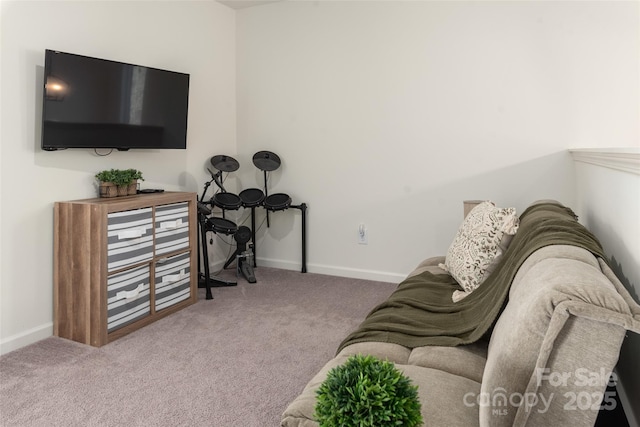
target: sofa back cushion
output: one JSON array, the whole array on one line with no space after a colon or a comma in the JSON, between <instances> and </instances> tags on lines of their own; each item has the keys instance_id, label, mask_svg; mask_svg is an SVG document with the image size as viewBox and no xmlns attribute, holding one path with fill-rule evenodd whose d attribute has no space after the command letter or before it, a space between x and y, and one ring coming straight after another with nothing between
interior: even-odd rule
<instances>
[{"instance_id":1,"label":"sofa back cushion","mask_svg":"<svg viewBox=\"0 0 640 427\"><path fill-rule=\"evenodd\" d=\"M479 407L480 425L493 427L519 425L593 425L602 396L611 372L617 360L625 330L616 319L629 314L629 307L610 281L602 273L597 259L586 250L574 246L556 245L542 248L531 255L520 268L510 288L509 301L497 322L491 336L480 394L475 402Z\"/></svg>"}]
</instances>

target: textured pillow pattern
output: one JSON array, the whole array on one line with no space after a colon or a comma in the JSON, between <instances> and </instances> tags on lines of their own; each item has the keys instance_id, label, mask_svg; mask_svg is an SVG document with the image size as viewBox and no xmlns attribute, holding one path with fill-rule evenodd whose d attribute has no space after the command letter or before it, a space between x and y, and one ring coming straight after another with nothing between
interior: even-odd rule
<instances>
[{"instance_id":1,"label":"textured pillow pattern","mask_svg":"<svg viewBox=\"0 0 640 427\"><path fill-rule=\"evenodd\" d=\"M487 270L491 271L505 249L504 245L507 237L516 233L519 223L515 208L498 208L492 201L485 201L476 206L467 216L458 230L454 240L448 250L443 268L448 271L466 292L456 291L453 296L453 301L458 301L472 292L488 277Z\"/></svg>"}]
</instances>

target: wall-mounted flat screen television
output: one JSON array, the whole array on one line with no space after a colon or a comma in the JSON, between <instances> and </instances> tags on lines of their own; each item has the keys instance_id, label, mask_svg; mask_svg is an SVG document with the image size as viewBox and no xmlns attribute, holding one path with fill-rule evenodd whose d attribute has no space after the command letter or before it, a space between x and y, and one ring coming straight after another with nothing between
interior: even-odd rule
<instances>
[{"instance_id":1,"label":"wall-mounted flat screen television","mask_svg":"<svg viewBox=\"0 0 640 427\"><path fill-rule=\"evenodd\" d=\"M121 150L136 149L186 149L189 84L189 74L118 62L51 50L45 50L45 57L42 126L42 149L49 151L70 148L113 149Z\"/></svg>"}]
</instances>

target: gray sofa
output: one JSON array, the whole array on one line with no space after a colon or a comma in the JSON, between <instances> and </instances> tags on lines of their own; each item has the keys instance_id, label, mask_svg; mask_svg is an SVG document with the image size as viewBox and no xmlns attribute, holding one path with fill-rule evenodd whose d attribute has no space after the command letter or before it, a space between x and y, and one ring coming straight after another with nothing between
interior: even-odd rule
<instances>
[{"instance_id":1,"label":"gray sofa","mask_svg":"<svg viewBox=\"0 0 640 427\"><path fill-rule=\"evenodd\" d=\"M595 422L601 402L610 406L611 396L606 393L607 384L618 359L621 344L628 329L640 334L640 308L603 260L584 248L572 245L550 244L535 250L520 264L508 290L508 295L497 319L484 338L468 344L451 346L428 345L411 348L391 342L362 341L347 345L312 378L301 393L283 412L281 426L286 427L314 427L318 425L313 416L317 390L330 369L345 362L350 355L365 354L391 361L417 385L425 426L545 426L556 425L591 426ZM438 266L445 257L435 257L423 261L409 276L417 276L426 271L437 275L448 274Z\"/></svg>"}]
</instances>

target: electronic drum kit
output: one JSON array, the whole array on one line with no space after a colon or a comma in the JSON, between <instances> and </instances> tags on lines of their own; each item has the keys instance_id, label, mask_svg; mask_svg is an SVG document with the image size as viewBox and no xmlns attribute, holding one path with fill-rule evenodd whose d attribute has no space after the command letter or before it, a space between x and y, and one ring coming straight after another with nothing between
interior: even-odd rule
<instances>
[{"instance_id":1,"label":"electronic drum kit","mask_svg":"<svg viewBox=\"0 0 640 427\"><path fill-rule=\"evenodd\" d=\"M208 252L206 242L208 232L225 235L232 235L236 243L236 249L223 266L227 268L235 259L236 263L236 275L242 274L248 282L255 284L256 280L253 269L256 265L255 230L255 209L261 206L266 210L267 227L269 227L269 213L295 208L302 211L302 272L306 273L306 204L292 205L292 201L288 194L280 193L268 194L268 173L277 170L281 164L279 156L269 151L258 151L252 158L253 164L264 173L264 191L258 188L243 189L238 195L226 191L223 184L223 173L229 173L237 171L240 165L234 158L226 155L216 155L209 160L216 173L209 169L212 179L205 184L203 192L198 203L198 215L204 262L204 274L200 274L201 278L200 283L206 290L206 299L212 299L211 287L228 286L234 286L238 283L209 275ZM251 228L244 226L240 226L225 217L225 211L230 210L237 210L241 208L251 209ZM204 201L207 190L213 181L219 189L208 202ZM212 216L212 207L219 207L222 211L222 217ZM246 245L251 241L249 250Z\"/></svg>"}]
</instances>

